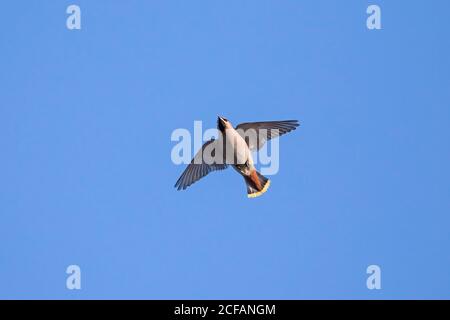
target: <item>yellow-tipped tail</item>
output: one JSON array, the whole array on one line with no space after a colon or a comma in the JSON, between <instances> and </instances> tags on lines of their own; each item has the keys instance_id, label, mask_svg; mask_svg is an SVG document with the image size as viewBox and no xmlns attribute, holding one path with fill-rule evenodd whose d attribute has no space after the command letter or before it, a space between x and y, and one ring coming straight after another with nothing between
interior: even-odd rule
<instances>
[{"instance_id":1,"label":"yellow-tipped tail","mask_svg":"<svg viewBox=\"0 0 450 320\"><path fill-rule=\"evenodd\" d=\"M267 181L262 190L261 191L257 191L253 193L249 193L247 196L249 197L247 198L255 198L260 196L267 191L270 185L270 180L267 180Z\"/></svg>"}]
</instances>

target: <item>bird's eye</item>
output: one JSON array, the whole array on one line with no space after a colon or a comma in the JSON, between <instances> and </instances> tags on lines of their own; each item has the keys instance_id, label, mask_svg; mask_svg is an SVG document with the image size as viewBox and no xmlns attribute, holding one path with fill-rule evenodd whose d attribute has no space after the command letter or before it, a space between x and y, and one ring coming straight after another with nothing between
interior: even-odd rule
<instances>
[{"instance_id":1,"label":"bird's eye","mask_svg":"<svg viewBox=\"0 0 450 320\"><path fill-rule=\"evenodd\" d=\"M228 122L228 119L224 118L222 119L226 122Z\"/></svg>"}]
</instances>

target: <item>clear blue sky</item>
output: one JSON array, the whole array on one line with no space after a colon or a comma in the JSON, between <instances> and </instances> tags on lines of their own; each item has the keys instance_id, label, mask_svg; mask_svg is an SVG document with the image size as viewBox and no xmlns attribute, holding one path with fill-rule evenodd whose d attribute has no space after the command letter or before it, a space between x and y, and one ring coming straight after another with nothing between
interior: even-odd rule
<instances>
[{"instance_id":1,"label":"clear blue sky","mask_svg":"<svg viewBox=\"0 0 450 320\"><path fill-rule=\"evenodd\" d=\"M0 298L261 298L270 299L331 298L450 298L450 55L448 15L449 1L305 1L81 1L20 1L2 2L0 26ZM204 120L204 127L214 127L218 113L237 123L246 121L298 119L303 126L281 139L281 165L268 192L258 199L246 199L244 181L232 170L212 174L182 193L172 187L185 167L173 165L170 158L172 129L184 127L192 130L194 120ZM374 2L382 7L382 30L370 31L366 28L366 7ZM78 264L82 271L82 289L76 292L65 289L67 265ZM66 30L66 6L75 3L82 8L82 30ZM373 263L382 268L382 290L366 289L366 268Z\"/></svg>"}]
</instances>

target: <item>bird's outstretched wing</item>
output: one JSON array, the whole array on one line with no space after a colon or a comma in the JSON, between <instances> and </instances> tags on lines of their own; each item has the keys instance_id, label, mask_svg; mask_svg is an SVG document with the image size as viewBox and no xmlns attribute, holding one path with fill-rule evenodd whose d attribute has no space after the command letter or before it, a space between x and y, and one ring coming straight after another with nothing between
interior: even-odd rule
<instances>
[{"instance_id":1,"label":"bird's outstretched wing","mask_svg":"<svg viewBox=\"0 0 450 320\"><path fill-rule=\"evenodd\" d=\"M214 154L216 148L211 144L216 144L217 140L212 139L212 140L206 142L202 147L197 153L188 166L176 182L175 187L178 190L184 190L192 184L204 177L208 174L213 171L226 169L228 167L227 164L215 164L217 163L208 164L204 159L205 148L209 147L210 151L212 149Z\"/></svg>"},{"instance_id":2,"label":"bird's outstretched wing","mask_svg":"<svg viewBox=\"0 0 450 320\"><path fill-rule=\"evenodd\" d=\"M238 125L236 129L239 133L246 141L248 146L251 151L258 150L263 146L265 142L271 139L282 135L296 129L299 125L298 120L287 120L283 121L271 121L261 122L243 123Z\"/></svg>"}]
</instances>

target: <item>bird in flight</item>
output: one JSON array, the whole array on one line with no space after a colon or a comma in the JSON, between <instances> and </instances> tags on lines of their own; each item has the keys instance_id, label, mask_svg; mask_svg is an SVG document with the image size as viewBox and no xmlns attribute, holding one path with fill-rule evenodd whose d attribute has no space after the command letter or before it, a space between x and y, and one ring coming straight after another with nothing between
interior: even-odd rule
<instances>
[{"instance_id":1,"label":"bird in flight","mask_svg":"<svg viewBox=\"0 0 450 320\"><path fill-rule=\"evenodd\" d=\"M175 187L179 190L184 190L191 185L211 172L225 169L231 165L238 173L242 175L245 181L247 189L247 197L252 198L257 197L265 193L270 185L270 180L258 172L255 168L252 156L252 151L257 151L269 140L277 137L296 129L299 124L297 120L273 121L242 123L234 128L230 121L225 118L219 116L217 122L217 126L220 133L218 139L212 139L206 142L198 152L176 182Z\"/></svg>"}]
</instances>

